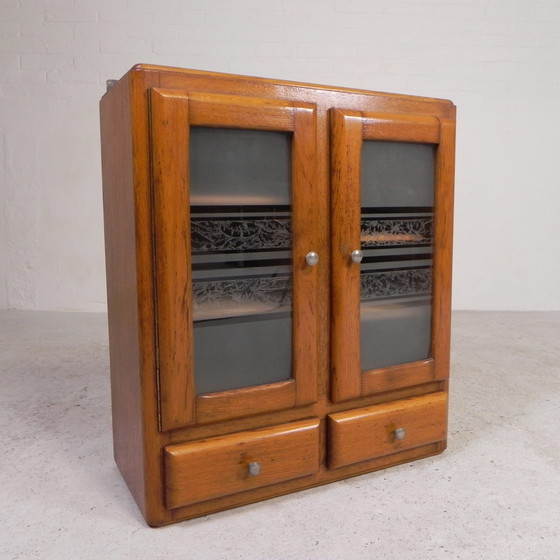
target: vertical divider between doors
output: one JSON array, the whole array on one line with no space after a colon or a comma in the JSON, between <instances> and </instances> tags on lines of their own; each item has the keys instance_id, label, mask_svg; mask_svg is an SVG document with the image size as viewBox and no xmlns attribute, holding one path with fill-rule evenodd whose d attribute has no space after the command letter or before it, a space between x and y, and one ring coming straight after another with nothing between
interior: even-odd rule
<instances>
[{"instance_id":1,"label":"vertical divider between doors","mask_svg":"<svg viewBox=\"0 0 560 560\"><path fill-rule=\"evenodd\" d=\"M352 262L350 258L351 252L360 248L360 164L362 140L362 116L360 112L352 111L332 110L330 115L331 119L331 175L332 235L332 298L331 399L336 402L359 397L361 392L360 349L360 322L359 317L360 295L360 267Z\"/></svg>"}]
</instances>

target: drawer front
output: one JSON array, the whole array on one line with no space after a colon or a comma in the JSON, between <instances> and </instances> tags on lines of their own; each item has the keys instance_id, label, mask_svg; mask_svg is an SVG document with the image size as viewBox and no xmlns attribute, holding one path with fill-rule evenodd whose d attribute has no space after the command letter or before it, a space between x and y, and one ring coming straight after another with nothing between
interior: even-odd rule
<instances>
[{"instance_id":1,"label":"drawer front","mask_svg":"<svg viewBox=\"0 0 560 560\"><path fill-rule=\"evenodd\" d=\"M315 418L288 424L213 438L201 441L167 446L164 451L166 476L166 506L171 509L284 481L313 474L319 469L319 419Z\"/></svg>"},{"instance_id":2,"label":"drawer front","mask_svg":"<svg viewBox=\"0 0 560 560\"><path fill-rule=\"evenodd\" d=\"M329 441L329 467L335 468L356 463L443 440L446 438L447 426L447 394L442 392L334 414L328 415Z\"/></svg>"}]
</instances>

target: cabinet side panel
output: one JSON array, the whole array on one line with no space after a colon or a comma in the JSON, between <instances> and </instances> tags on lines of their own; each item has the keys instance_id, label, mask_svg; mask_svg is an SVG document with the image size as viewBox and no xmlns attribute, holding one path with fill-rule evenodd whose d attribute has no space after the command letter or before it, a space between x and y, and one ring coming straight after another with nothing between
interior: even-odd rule
<instances>
[{"instance_id":1,"label":"cabinet side panel","mask_svg":"<svg viewBox=\"0 0 560 560\"><path fill-rule=\"evenodd\" d=\"M102 166L106 264L110 354L112 411L114 452L115 460L135 499L142 510L144 509L144 477L141 408L141 397L137 295L133 163L130 109L130 87L128 78L124 78L103 97L100 104L101 122Z\"/></svg>"}]
</instances>

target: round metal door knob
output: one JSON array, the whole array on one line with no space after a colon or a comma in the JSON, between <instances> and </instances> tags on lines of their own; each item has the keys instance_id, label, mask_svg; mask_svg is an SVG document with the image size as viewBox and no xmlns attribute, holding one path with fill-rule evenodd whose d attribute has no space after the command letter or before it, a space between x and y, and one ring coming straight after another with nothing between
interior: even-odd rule
<instances>
[{"instance_id":1,"label":"round metal door knob","mask_svg":"<svg viewBox=\"0 0 560 560\"><path fill-rule=\"evenodd\" d=\"M318 263L319 259L319 254L314 251L310 251L306 256L306 261L309 266L314 266Z\"/></svg>"},{"instance_id":2,"label":"round metal door knob","mask_svg":"<svg viewBox=\"0 0 560 560\"><path fill-rule=\"evenodd\" d=\"M356 263L357 264L361 263L361 262L363 258L363 254L361 250L355 250L350 254L352 262Z\"/></svg>"},{"instance_id":3,"label":"round metal door knob","mask_svg":"<svg viewBox=\"0 0 560 560\"><path fill-rule=\"evenodd\" d=\"M395 428L394 434L395 440L403 440L406 436L406 429L402 428L397 428L396 430Z\"/></svg>"},{"instance_id":4,"label":"round metal door knob","mask_svg":"<svg viewBox=\"0 0 560 560\"><path fill-rule=\"evenodd\" d=\"M261 471L261 467L260 463L256 462L250 462L248 465L248 472L250 476L255 476L259 475Z\"/></svg>"}]
</instances>

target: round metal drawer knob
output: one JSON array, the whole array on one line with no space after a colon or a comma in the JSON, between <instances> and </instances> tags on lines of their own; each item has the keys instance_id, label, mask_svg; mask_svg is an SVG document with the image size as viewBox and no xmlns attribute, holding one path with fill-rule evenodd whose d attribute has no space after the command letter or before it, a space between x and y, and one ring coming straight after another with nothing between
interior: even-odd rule
<instances>
[{"instance_id":1,"label":"round metal drawer knob","mask_svg":"<svg viewBox=\"0 0 560 560\"><path fill-rule=\"evenodd\" d=\"M312 251L306 254L306 261L309 266L316 266L319 261L319 254L314 251Z\"/></svg>"},{"instance_id":2,"label":"round metal drawer knob","mask_svg":"<svg viewBox=\"0 0 560 560\"><path fill-rule=\"evenodd\" d=\"M248 472L250 476L255 476L259 475L261 471L261 467L260 463L256 462L250 462L248 465Z\"/></svg>"},{"instance_id":3,"label":"round metal drawer knob","mask_svg":"<svg viewBox=\"0 0 560 560\"><path fill-rule=\"evenodd\" d=\"M360 250L354 250L351 254L351 258L352 262L357 264L361 263L361 262L363 258L363 252Z\"/></svg>"},{"instance_id":4,"label":"round metal drawer knob","mask_svg":"<svg viewBox=\"0 0 560 560\"><path fill-rule=\"evenodd\" d=\"M406 429L402 428L397 428L396 430L395 428L394 434L395 440L403 440L406 436Z\"/></svg>"}]
</instances>

